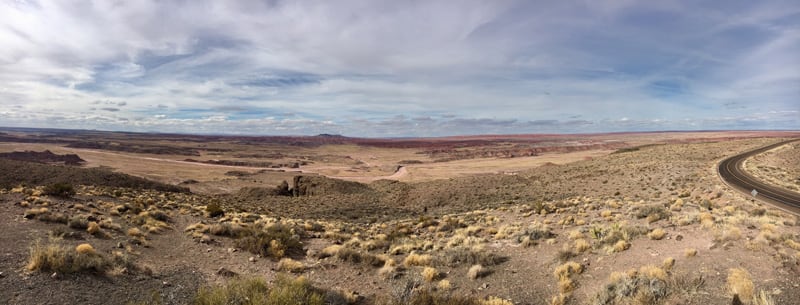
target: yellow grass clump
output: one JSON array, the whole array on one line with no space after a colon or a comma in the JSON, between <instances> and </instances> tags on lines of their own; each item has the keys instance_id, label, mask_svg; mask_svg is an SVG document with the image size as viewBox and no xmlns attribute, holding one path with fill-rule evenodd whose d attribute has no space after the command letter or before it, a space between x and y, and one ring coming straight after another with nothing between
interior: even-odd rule
<instances>
[{"instance_id":1,"label":"yellow grass clump","mask_svg":"<svg viewBox=\"0 0 800 305\"><path fill-rule=\"evenodd\" d=\"M439 274L438 270L432 267L426 267L422 270L421 274L424 280L429 283L434 281L438 279L439 275Z\"/></svg>"},{"instance_id":2,"label":"yellow grass clump","mask_svg":"<svg viewBox=\"0 0 800 305\"><path fill-rule=\"evenodd\" d=\"M500 227L494 237L494 238L499 240L501 239L505 239L509 238L519 230L519 226L511 225L505 225L501 227Z\"/></svg>"},{"instance_id":3,"label":"yellow grass clump","mask_svg":"<svg viewBox=\"0 0 800 305\"><path fill-rule=\"evenodd\" d=\"M675 263L675 259L671 257L669 257L665 259L662 264L662 268L665 270L671 270Z\"/></svg>"},{"instance_id":4,"label":"yellow grass clump","mask_svg":"<svg viewBox=\"0 0 800 305\"><path fill-rule=\"evenodd\" d=\"M25 268L29 271L44 270L56 270L63 267L66 263L66 259L68 255L67 251L62 247L53 243L46 245L41 245L41 243L37 241L35 245L31 247L31 251L29 261Z\"/></svg>"},{"instance_id":5,"label":"yellow grass clump","mask_svg":"<svg viewBox=\"0 0 800 305\"><path fill-rule=\"evenodd\" d=\"M472 266L471 266L469 270L468 271L468 276L469 278L474 280L485 275L486 271L482 265L477 264Z\"/></svg>"},{"instance_id":6,"label":"yellow grass clump","mask_svg":"<svg viewBox=\"0 0 800 305\"><path fill-rule=\"evenodd\" d=\"M648 237L653 240L659 240L663 239L666 234L666 233L663 229L659 228L656 228L647 234Z\"/></svg>"},{"instance_id":7,"label":"yellow grass clump","mask_svg":"<svg viewBox=\"0 0 800 305\"><path fill-rule=\"evenodd\" d=\"M407 267L414 266L428 266L431 264L432 258L429 254L417 254L416 252L412 252L403 260L403 265Z\"/></svg>"},{"instance_id":8,"label":"yellow grass clump","mask_svg":"<svg viewBox=\"0 0 800 305\"><path fill-rule=\"evenodd\" d=\"M566 277L564 278L560 278L558 281L559 291L563 294L569 293L572 292L575 288L575 283L570 278Z\"/></svg>"},{"instance_id":9,"label":"yellow grass clump","mask_svg":"<svg viewBox=\"0 0 800 305\"><path fill-rule=\"evenodd\" d=\"M581 238L582 239L579 239L575 240L575 248L576 252L584 252L589 249L591 248L591 246L586 240Z\"/></svg>"},{"instance_id":10,"label":"yellow grass clump","mask_svg":"<svg viewBox=\"0 0 800 305\"><path fill-rule=\"evenodd\" d=\"M91 245L87 243L82 243L84 244L79 244L75 249L77 253L82 254L96 254L96 253L95 249Z\"/></svg>"},{"instance_id":11,"label":"yellow grass clump","mask_svg":"<svg viewBox=\"0 0 800 305\"><path fill-rule=\"evenodd\" d=\"M489 296L486 300L482 300L480 301L480 305L514 305L513 302L497 297L493 296Z\"/></svg>"},{"instance_id":12,"label":"yellow grass clump","mask_svg":"<svg viewBox=\"0 0 800 305\"><path fill-rule=\"evenodd\" d=\"M601 217L608 218L612 216L612 211L608 210L602 210L600 214Z\"/></svg>"},{"instance_id":13,"label":"yellow grass clump","mask_svg":"<svg viewBox=\"0 0 800 305\"><path fill-rule=\"evenodd\" d=\"M708 229L713 228L714 224L714 217L710 213L704 212L699 214L700 222L702 227Z\"/></svg>"},{"instance_id":14,"label":"yellow grass clump","mask_svg":"<svg viewBox=\"0 0 800 305\"><path fill-rule=\"evenodd\" d=\"M787 247L788 247L795 250L800 250L800 243L793 241L795 240L790 239L786 239L785 243Z\"/></svg>"},{"instance_id":15,"label":"yellow grass clump","mask_svg":"<svg viewBox=\"0 0 800 305\"><path fill-rule=\"evenodd\" d=\"M342 245L332 245L322 249L320 253L320 258L330 257L332 256L336 256L337 254L343 247Z\"/></svg>"},{"instance_id":16,"label":"yellow grass clump","mask_svg":"<svg viewBox=\"0 0 800 305\"><path fill-rule=\"evenodd\" d=\"M729 270L727 281L727 285L728 291L733 295L737 295L745 303L749 303L753 299L754 293L754 285L751 279L750 275L745 269L741 268L733 268Z\"/></svg>"},{"instance_id":17,"label":"yellow grass clump","mask_svg":"<svg viewBox=\"0 0 800 305\"><path fill-rule=\"evenodd\" d=\"M439 281L436 288L442 291L447 291L451 289L452 288L451 284L449 280L444 279L444 280Z\"/></svg>"},{"instance_id":18,"label":"yellow grass clump","mask_svg":"<svg viewBox=\"0 0 800 305\"><path fill-rule=\"evenodd\" d=\"M583 233L582 233L578 230L573 230L569 232L568 237L571 240L575 240L580 239L584 237Z\"/></svg>"},{"instance_id":19,"label":"yellow grass clump","mask_svg":"<svg viewBox=\"0 0 800 305\"><path fill-rule=\"evenodd\" d=\"M550 305L565 305L566 303L566 295L562 293L556 296L553 296L549 304Z\"/></svg>"},{"instance_id":20,"label":"yellow grass clump","mask_svg":"<svg viewBox=\"0 0 800 305\"><path fill-rule=\"evenodd\" d=\"M100 232L100 227L98 223L93 221L91 222L89 222L87 228L87 233L94 235Z\"/></svg>"},{"instance_id":21,"label":"yellow grass clump","mask_svg":"<svg viewBox=\"0 0 800 305\"><path fill-rule=\"evenodd\" d=\"M651 279L655 279L666 280L667 276L666 272L662 269L656 266L652 265L646 265L639 268L639 274L646 277Z\"/></svg>"},{"instance_id":22,"label":"yellow grass clump","mask_svg":"<svg viewBox=\"0 0 800 305\"><path fill-rule=\"evenodd\" d=\"M302 262L289 258L282 258L277 265L277 269L281 271L289 272L294 273L301 273L305 271L306 267Z\"/></svg>"},{"instance_id":23,"label":"yellow grass clump","mask_svg":"<svg viewBox=\"0 0 800 305\"><path fill-rule=\"evenodd\" d=\"M378 270L378 274L382 276L387 279L393 277L398 269L398 268L397 264L395 260L390 258L390 259L385 260L384 264L385 265Z\"/></svg>"},{"instance_id":24,"label":"yellow grass clump","mask_svg":"<svg viewBox=\"0 0 800 305\"><path fill-rule=\"evenodd\" d=\"M687 257L692 257L696 256L697 252L697 250L693 248L688 248L684 250L684 256Z\"/></svg>"},{"instance_id":25,"label":"yellow grass clump","mask_svg":"<svg viewBox=\"0 0 800 305\"><path fill-rule=\"evenodd\" d=\"M753 301L753 305L775 305L775 302L771 295L762 290L760 290L758 294Z\"/></svg>"},{"instance_id":26,"label":"yellow grass clump","mask_svg":"<svg viewBox=\"0 0 800 305\"><path fill-rule=\"evenodd\" d=\"M574 261L570 261L556 267L553 274L557 279L567 278L573 274L578 274L582 273L583 269L582 265Z\"/></svg>"},{"instance_id":27,"label":"yellow grass clump","mask_svg":"<svg viewBox=\"0 0 800 305\"><path fill-rule=\"evenodd\" d=\"M617 252L621 252L626 250L630 248L630 243L624 240L618 240L611 248L609 252L613 253Z\"/></svg>"},{"instance_id":28,"label":"yellow grass clump","mask_svg":"<svg viewBox=\"0 0 800 305\"><path fill-rule=\"evenodd\" d=\"M134 227L135 228L131 228L127 231L127 235L133 237L143 237L144 235L144 233L140 230L139 229Z\"/></svg>"}]
</instances>

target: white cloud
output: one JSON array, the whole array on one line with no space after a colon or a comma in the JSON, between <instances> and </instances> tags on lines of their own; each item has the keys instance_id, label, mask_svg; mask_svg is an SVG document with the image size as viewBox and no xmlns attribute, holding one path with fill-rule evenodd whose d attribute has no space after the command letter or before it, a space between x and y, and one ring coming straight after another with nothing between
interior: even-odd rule
<instances>
[{"instance_id":1,"label":"white cloud","mask_svg":"<svg viewBox=\"0 0 800 305\"><path fill-rule=\"evenodd\" d=\"M451 1L306 1L302 2L202 1L179 2L159 1L56 1L24 2L0 2L0 108L23 107L0 113L0 123L28 126L113 129L229 132L326 133L325 127L356 135L421 135L467 133L606 131L610 130L676 128L684 117L697 129L752 127L775 128L799 128L800 32L793 18L800 10L795 3L779 1L720 3L615 1L609 2ZM92 106L92 101L112 101L118 105ZM428 120L398 119L398 115L433 118ZM745 123L744 117L766 120L757 124ZM619 118L628 118L625 125L608 124ZM589 123L569 123L576 116ZM783 113L763 116L753 113Z\"/></svg>"}]
</instances>

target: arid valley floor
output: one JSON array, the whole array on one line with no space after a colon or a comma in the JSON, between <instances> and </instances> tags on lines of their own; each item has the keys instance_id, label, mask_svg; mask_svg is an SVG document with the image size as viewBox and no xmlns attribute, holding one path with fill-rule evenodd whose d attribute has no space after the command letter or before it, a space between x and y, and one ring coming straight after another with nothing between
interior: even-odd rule
<instances>
[{"instance_id":1,"label":"arid valley floor","mask_svg":"<svg viewBox=\"0 0 800 305\"><path fill-rule=\"evenodd\" d=\"M0 304L224 304L219 300L247 304L732 304L800 304L800 218L729 187L719 177L716 164L728 157L774 143L800 137L800 132L691 132L486 136L413 139L362 139L328 135L309 137L234 137L144 134L60 130L0 129L0 278ZM797 192L800 186L800 142L793 142L748 159L743 168L762 181Z\"/></svg>"}]
</instances>

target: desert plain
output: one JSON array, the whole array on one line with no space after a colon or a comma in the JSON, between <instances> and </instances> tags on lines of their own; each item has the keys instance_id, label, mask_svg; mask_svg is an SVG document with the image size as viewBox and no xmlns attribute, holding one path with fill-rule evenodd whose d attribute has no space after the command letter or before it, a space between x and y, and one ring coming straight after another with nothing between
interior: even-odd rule
<instances>
[{"instance_id":1,"label":"desert plain","mask_svg":"<svg viewBox=\"0 0 800 305\"><path fill-rule=\"evenodd\" d=\"M800 218L794 213L732 188L721 179L716 168L723 159L771 144L799 138L800 132L764 131L612 133L608 134L467 136L439 138L352 138L328 134L304 137L241 137L8 128L0 132L0 304L617 304L800 304ZM800 187L800 142L794 141L748 158L742 169L759 180L796 193Z\"/></svg>"}]
</instances>

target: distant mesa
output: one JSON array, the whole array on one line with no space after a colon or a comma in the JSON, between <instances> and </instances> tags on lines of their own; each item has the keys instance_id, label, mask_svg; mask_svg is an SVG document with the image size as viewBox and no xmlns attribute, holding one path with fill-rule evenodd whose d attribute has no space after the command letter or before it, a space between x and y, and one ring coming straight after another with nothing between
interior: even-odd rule
<instances>
[{"instance_id":1,"label":"distant mesa","mask_svg":"<svg viewBox=\"0 0 800 305\"><path fill-rule=\"evenodd\" d=\"M48 150L40 152L32 151L24 151L20 152L18 151L7 153L0 153L0 158L15 160L20 161L33 162L47 164L61 164L75 166L83 165L86 161L75 154L67 154L61 155L55 154Z\"/></svg>"},{"instance_id":2,"label":"distant mesa","mask_svg":"<svg viewBox=\"0 0 800 305\"><path fill-rule=\"evenodd\" d=\"M323 134L318 134L317 137L330 138L346 138L345 136L338 134L333 134L321 133Z\"/></svg>"}]
</instances>

